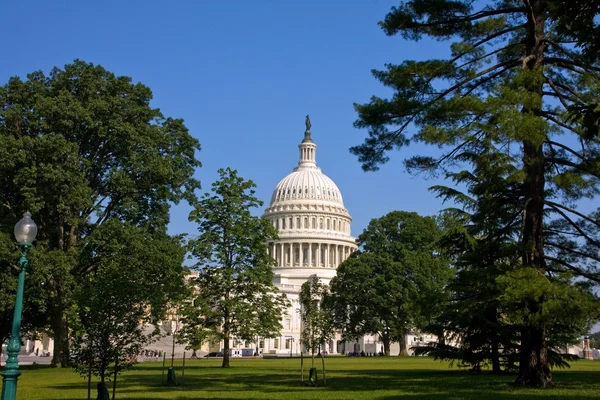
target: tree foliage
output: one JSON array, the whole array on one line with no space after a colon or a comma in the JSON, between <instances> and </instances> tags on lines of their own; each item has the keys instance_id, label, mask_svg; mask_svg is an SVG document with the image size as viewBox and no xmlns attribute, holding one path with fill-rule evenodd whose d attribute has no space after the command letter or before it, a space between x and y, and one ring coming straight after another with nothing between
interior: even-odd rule
<instances>
[{"instance_id":1,"label":"tree foliage","mask_svg":"<svg viewBox=\"0 0 600 400\"><path fill-rule=\"evenodd\" d=\"M191 329L210 329L215 337L224 342L223 367L229 367L229 340L235 337L244 340L252 340L257 336L272 337L280 332L282 315L288 304L287 298L272 284L274 259L268 254L268 242L277 239L277 232L268 220L250 215L252 209L263 205L255 196L254 183L239 176L236 171L228 168L219 170L220 179L212 185L212 192L204 195L190 215L190 220L198 224L199 236L190 241L191 252L197 260L196 267L199 271L199 277L193 281L198 290L193 302L192 315L186 318Z\"/></svg>"},{"instance_id":2,"label":"tree foliage","mask_svg":"<svg viewBox=\"0 0 600 400\"><path fill-rule=\"evenodd\" d=\"M95 264L93 271L81 277L74 294L76 306L76 318L72 321L75 349L74 368L86 377L89 373L99 377L102 382L131 367L142 349L159 333L158 329L149 334L144 334L144 327L163 319L168 306L175 299L179 297L183 283L183 263L185 250L180 238L172 238L161 232L153 232L148 229L110 219L85 240L82 253L81 265Z\"/></svg>"},{"instance_id":3,"label":"tree foliage","mask_svg":"<svg viewBox=\"0 0 600 400\"><path fill-rule=\"evenodd\" d=\"M383 342L385 355L390 355L390 346L392 342L399 342L401 354L407 354L405 335L418 328L424 328L436 314L442 300L443 289L451 274L448 260L440 255L437 245L441 231L432 217L422 217L415 213L395 211L372 221L358 239L363 251L347 260L338 268L337 275L331 282L336 324L348 338L355 338L367 334L377 334Z\"/></svg>"},{"instance_id":4,"label":"tree foliage","mask_svg":"<svg viewBox=\"0 0 600 400\"><path fill-rule=\"evenodd\" d=\"M200 164L194 156L200 145L189 133L182 120L166 117L157 109L150 106L152 92L148 87L125 76L117 76L98 65L76 60L62 69L56 67L48 74L39 71L29 74L25 80L14 76L0 90L0 226L7 234L25 210L29 209L39 227L36 249L41 264L37 265L46 277L45 287L49 294L47 306L55 341L54 365L61 361L68 363L66 316L72 304L72 295L80 278L89 272L92 266L78 264L80 242L111 218L163 232L169 220L169 205L184 200L195 201L194 191L200 184L192 175Z\"/></svg>"},{"instance_id":5,"label":"tree foliage","mask_svg":"<svg viewBox=\"0 0 600 400\"><path fill-rule=\"evenodd\" d=\"M311 354L312 358L312 366L314 369L314 356L316 351L323 345L328 342L333 338L335 329L333 322L333 316L331 312L330 294L330 290L328 285L321 282L317 275L311 275L307 281L302 284L299 295L300 313L302 324L301 338L302 344Z\"/></svg>"},{"instance_id":6,"label":"tree foliage","mask_svg":"<svg viewBox=\"0 0 600 400\"><path fill-rule=\"evenodd\" d=\"M442 195L478 206L494 197L501 199L508 194L514 208L511 218L500 219L501 225L483 233L490 244L516 222L518 228L513 232L515 268L502 282L502 301L516 319L519 342L519 385L544 387L552 384L549 338L555 322L547 317L557 301L581 294L580 281L599 282L598 263L598 214L577 208L582 200L593 198L598 194L600 173L599 104L600 66L596 49L598 6L596 2L557 0L500 0L484 3L462 0L411 0L393 8L380 24L386 34L417 41L425 37L450 42L450 58L419 61L407 60L373 72L374 76L395 93L390 99L373 97L369 103L355 106L359 116L355 126L369 129L365 143L352 148L366 170L375 170L389 159L388 152L416 141L440 147L440 154L410 157L405 166L412 171L440 172L463 187L472 188L493 169L503 171L497 186L481 193L463 193L455 188L446 188ZM537 278L524 285L523 277ZM483 162L478 157L486 152Z\"/></svg>"}]
</instances>

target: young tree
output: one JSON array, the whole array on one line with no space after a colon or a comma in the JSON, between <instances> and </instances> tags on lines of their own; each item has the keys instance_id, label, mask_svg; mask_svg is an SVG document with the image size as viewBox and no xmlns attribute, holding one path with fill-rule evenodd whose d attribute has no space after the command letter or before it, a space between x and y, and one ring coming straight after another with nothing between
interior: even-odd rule
<instances>
[{"instance_id":1,"label":"young tree","mask_svg":"<svg viewBox=\"0 0 600 400\"><path fill-rule=\"evenodd\" d=\"M508 287L504 299L520 310L520 355L518 385L541 387L552 385L550 366L548 335L552 329L544 317L553 304L546 301L559 295L557 288L576 284L581 280L600 282L596 268L599 239L597 214L584 212L575 208L580 200L594 196L598 193L600 151L598 129L598 112L600 79L598 57L594 51L595 19L600 11L595 2L576 1L583 9L571 6L567 0L500 0L486 4L464 0L410 0L392 9L381 24L387 35L401 34L405 39L418 40L425 36L440 40L457 40L450 45L451 58L422 61L405 61L398 65L387 65L385 71L374 71L375 77L395 92L391 99L372 98L371 103L355 106L359 116L355 126L369 129L369 136L363 144L352 148L366 170L375 170L388 160L387 152L408 145L410 130L415 130L412 140L442 147L442 155L416 156L405 162L409 170L469 174L473 171L472 159L463 159L461 154L484 142L489 151L505 157L504 164L512 165L515 171L511 178L520 194L516 204L523 221L515 240L520 266L504 284L526 284L527 291ZM522 281L525 277L536 277L532 282Z\"/></svg>"},{"instance_id":2,"label":"young tree","mask_svg":"<svg viewBox=\"0 0 600 400\"><path fill-rule=\"evenodd\" d=\"M198 224L199 236L190 241L190 251L198 261L195 267L201 272L194 282L199 291L193 301L195 308L194 315L188 318L188 324L210 329L216 338L223 340L224 346L222 367L230 367L229 341L234 337L250 341L258 335L274 336L280 332L282 315L288 304L285 294L280 294L272 282L274 260L268 253L267 243L277 238L277 232L268 220L250 215L252 209L263 205L255 196L254 183L238 176L237 171L228 168L219 170L220 179L212 184L212 194L206 192L190 215L190 220Z\"/></svg>"},{"instance_id":3,"label":"young tree","mask_svg":"<svg viewBox=\"0 0 600 400\"><path fill-rule=\"evenodd\" d=\"M39 228L36 250L44 264L36 264L47 278L45 289L49 294L47 307L54 339L53 365L69 363L67 318L76 284L90 270L78 264L78 249L83 239L112 218L163 232L169 220L169 205L183 200L194 201L194 191L200 184L192 175L200 164L194 153L200 149L198 141L191 137L182 120L165 117L159 110L150 106L152 93L149 88L124 76L117 76L97 65L76 60L62 69L56 67L47 75L40 71L29 74L26 81L14 76L0 90L0 222L0 226L8 234L21 214L29 208Z\"/></svg>"},{"instance_id":4,"label":"young tree","mask_svg":"<svg viewBox=\"0 0 600 400\"><path fill-rule=\"evenodd\" d=\"M322 283L316 275L312 275L307 281L302 284L299 296L300 311L302 327L301 336L302 345L311 352L311 368L315 368L314 363L315 352L323 345L331 340L334 336L335 328L333 322L333 318L332 311L329 306L329 298L330 294L328 285Z\"/></svg>"},{"instance_id":5,"label":"young tree","mask_svg":"<svg viewBox=\"0 0 600 400\"><path fill-rule=\"evenodd\" d=\"M184 271L181 265L186 254L180 238L172 238L165 234L110 219L83 242L81 265L90 265L91 272L82 277L74 295L78 318L72 323L77 327L74 339L76 353L74 368L84 376L96 375L104 385L106 378L113 380L113 399L115 393L117 375L133 365L142 348L160 333L157 329L149 334L144 334L144 326L162 320L169 304L180 295Z\"/></svg>"},{"instance_id":6,"label":"young tree","mask_svg":"<svg viewBox=\"0 0 600 400\"><path fill-rule=\"evenodd\" d=\"M405 336L416 327L424 328L429 321L436 304L440 300L443 289L451 274L448 261L440 255L436 246L441 233L432 217L422 217L415 213L395 211L377 219L373 219L365 230L359 237L363 252L349 259L338 268L337 275L331 282L332 294L337 325L349 338L368 334L378 334L383 343L385 355L390 355L390 346L392 342L400 342L400 354L407 354Z\"/></svg>"},{"instance_id":7,"label":"young tree","mask_svg":"<svg viewBox=\"0 0 600 400\"><path fill-rule=\"evenodd\" d=\"M192 350L191 358L197 358L197 352L205 342L209 341L212 337L212 331L206 328L204 322L204 315L197 314L197 308L193 300L198 295L198 289L195 285L193 280L191 279L186 282L184 290L185 294L177 306L179 317L180 315L180 326L178 330L177 342L186 346L186 350Z\"/></svg>"}]
</instances>

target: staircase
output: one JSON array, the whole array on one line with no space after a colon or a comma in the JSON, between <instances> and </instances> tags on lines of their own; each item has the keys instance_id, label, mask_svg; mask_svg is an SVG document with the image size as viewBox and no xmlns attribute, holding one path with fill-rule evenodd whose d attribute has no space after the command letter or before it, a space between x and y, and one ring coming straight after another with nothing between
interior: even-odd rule
<instances>
[{"instance_id":1,"label":"staircase","mask_svg":"<svg viewBox=\"0 0 600 400\"><path fill-rule=\"evenodd\" d=\"M170 333L170 331L163 326L159 326L160 336L153 342L146 345L144 349L147 350L166 354L166 358L170 358L173 351L173 337ZM186 359L192 356L192 350L186 350L184 345L176 343L175 344L174 358L182 358L184 351L186 354ZM140 361L162 361L162 357L151 357L143 356ZM156 328L152 325L144 327L143 333L147 335L151 333ZM206 354L206 352L197 351L197 356L200 357Z\"/></svg>"}]
</instances>

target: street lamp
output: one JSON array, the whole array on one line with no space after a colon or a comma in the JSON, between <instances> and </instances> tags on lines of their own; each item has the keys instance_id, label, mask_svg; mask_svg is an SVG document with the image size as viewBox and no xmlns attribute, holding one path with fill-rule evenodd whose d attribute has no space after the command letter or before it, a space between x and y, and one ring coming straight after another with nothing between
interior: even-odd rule
<instances>
[{"instance_id":1,"label":"street lamp","mask_svg":"<svg viewBox=\"0 0 600 400\"><path fill-rule=\"evenodd\" d=\"M21 374L18 363L18 355L20 348L20 333L22 309L25 273L28 264L27 255L37 234L37 226L31 218L31 214L27 211L21 220L18 221L14 229L14 234L17 242L17 246L21 253L19 261L19 271L17 291L15 301L14 313L11 334L7 349L8 351L8 358L5 364L5 370L3 373L2 400L16 400L17 379Z\"/></svg>"},{"instance_id":2,"label":"street lamp","mask_svg":"<svg viewBox=\"0 0 600 400\"><path fill-rule=\"evenodd\" d=\"M293 336L286 336L286 341L287 339L290 349L290 358L292 358L292 349L294 341L294 340Z\"/></svg>"}]
</instances>

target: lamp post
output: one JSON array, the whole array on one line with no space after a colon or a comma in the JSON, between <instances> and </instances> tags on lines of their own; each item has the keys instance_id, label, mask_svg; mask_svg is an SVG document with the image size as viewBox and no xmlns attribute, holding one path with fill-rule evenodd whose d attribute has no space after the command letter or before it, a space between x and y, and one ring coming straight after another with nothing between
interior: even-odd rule
<instances>
[{"instance_id":1,"label":"lamp post","mask_svg":"<svg viewBox=\"0 0 600 400\"><path fill-rule=\"evenodd\" d=\"M286 339L288 342L290 350L290 358L292 358L292 349L294 341L294 340L293 336L286 336Z\"/></svg>"},{"instance_id":2,"label":"lamp post","mask_svg":"<svg viewBox=\"0 0 600 400\"><path fill-rule=\"evenodd\" d=\"M25 273L28 264L27 255L37 234L37 226L31 218L31 214L27 211L21 220L18 221L14 229L14 233L21 256L18 263L19 267L19 272L17 290L15 301L13 321L10 339L7 347L8 353L8 358L5 364L5 370L2 374L3 378L2 395L1 400L16 400L17 379L21 374L18 363L18 354L20 350L20 333L22 309Z\"/></svg>"}]
</instances>

